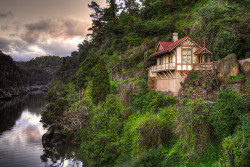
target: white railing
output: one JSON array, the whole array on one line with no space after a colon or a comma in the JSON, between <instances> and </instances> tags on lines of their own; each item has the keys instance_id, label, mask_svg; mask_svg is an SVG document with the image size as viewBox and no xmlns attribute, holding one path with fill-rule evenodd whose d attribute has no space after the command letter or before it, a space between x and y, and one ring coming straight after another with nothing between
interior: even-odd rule
<instances>
[{"instance_id":1,"label":"white railing","mask_svg":"<svg viewBox=\"0 0 250 167\"><path fill-rule=\"evenodd\" d=\"M152 66L151 70L152 68L152 72L156 72L168 70L174 70L176 67L175 63L167 63L169 64L165 64L153 66Z\"/></svg>"}]
</instances>

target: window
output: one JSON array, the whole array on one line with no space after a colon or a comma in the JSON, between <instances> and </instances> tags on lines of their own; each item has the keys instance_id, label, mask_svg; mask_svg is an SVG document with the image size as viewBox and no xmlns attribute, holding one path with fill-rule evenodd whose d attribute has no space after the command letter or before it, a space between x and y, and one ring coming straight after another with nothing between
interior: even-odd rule
<instances>
[{"instance_id":1,"label":"window","mask_svg":"<svg viewBox=\"0 0 250 167\"><path fill-rule=\"evenodd\" d=\"M203 61L201 60L203 60L201 55L199 55L198 58L198 63L203 63Z\"/></svg>"},{"instance_id":2,"label":"window","mask_svg":"<svg viewBox=\"0 0 250 167\"><path fill-rule=\"evenodd\" d=\"M163 57L160 57L159 60L159 65L162 65L163 63Z\"/></svg>"},{"instance_id":3,"label":"window","mask_svg":"<svg viewBox=\"0 0 250 167\"><path fill-rule=\"evenodd\" d=\"M169 63L173 63L172 56L169 56Z\"/></svg>"},{"instance_id":4,"label":"window","mask_svg":"<svg viewBox=\"0 0 250 167\"><path fill-rule=\"evenodd\" d=\"M191 64L191 50L185 49L186 50L182 50L182 64Z\"/></svg>"}]
</instances>

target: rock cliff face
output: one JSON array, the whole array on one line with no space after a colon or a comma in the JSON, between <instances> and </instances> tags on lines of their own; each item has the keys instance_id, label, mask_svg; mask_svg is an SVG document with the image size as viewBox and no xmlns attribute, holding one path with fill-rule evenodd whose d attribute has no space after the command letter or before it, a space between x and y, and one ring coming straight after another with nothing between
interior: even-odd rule
<instances>
[{"instance_id":1,"label":"rock cliff face","mask_svg":"<svg viewBox=\"0 0 250 167\"><path fill-rule=\"evenodd\" d=\"M229 77L232 76L236 76L240 74L240 65L237 59L237 55L235 54L231 54L227 56L219 61L218 66L217 64L218 77L221 83L223 84L227 82Z\"/></svg>"},{"instance_id":2,"label":"rock cliff face","mask_svg":"<svg viewBox=\"0 0 250 167\"><path fill-rule=\"evenodd\" d=\"M182 87L179 92L179 96L189 98L202 98L206 100L216 101L217 97L220 90L224 90L230 87L232 89L237 92L242 93L249 93L250 91L249 80L250 82L250 78L249 63L250 65L249 59L243 60L239 63L235 54L231 54L226 57L220 60L218 63L216 72L208 71L193 71L189 72L188 76L182 84Z\"/></svg>"},{"instance_id":3,"label":"rock cliff face","mask_svg":"<svg viewBox=\"0 0 250 167\"><path fill-rule=\"evenodd\" d=\"M183 84L182 82L182 87L179 92L179 96L187 98L204 98L202 99L213 101L217 99L218 93L219 83L217 79L216 81L216 73L209 71L190 71L188 75L184 82Z\"/></svg>"}]
</instances>

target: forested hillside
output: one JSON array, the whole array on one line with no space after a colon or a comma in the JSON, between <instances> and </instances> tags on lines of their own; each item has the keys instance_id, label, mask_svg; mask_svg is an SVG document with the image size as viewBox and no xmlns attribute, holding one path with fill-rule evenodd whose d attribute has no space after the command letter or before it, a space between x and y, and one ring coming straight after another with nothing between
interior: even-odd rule
<instances>
[{"instance_id":1,"label":"forested hillside","mask_svg":"<svg viewBox=\"0 0 250 167\"><path fill-rule=\"evenodd\" d=\"M41 57L37 57L34 59L29 60L31 61L21 62L15 62L17 66L23 69L31 71L31 70L35 69L39 69L44 71L54 76L56 72L59 68L61 66L62 60L63 59L58 56L43 56Z\"/></svg>"},{"instance_id":2,"label":"forested hillside","mask_svg":"<svg viewBox=\"0 0 250 167\"><path fill-rule=\"evenodd\" d=\"M78 51L73 52L71 56L64 59L55 79L51 82L49 91L46 98L50 103L43 113L42 120L46 126L50 127L48 132L43 137L44 143L55 144L66 142L77 142L81 144L79 155L84 158L89 166L178 166L248 166L250 153L249 145L250 119L248 110L250 97L248 92L241 94L229 89L220 92L217 100L213 103L206 102L201 99L189 99L179 98L148 91L146 69L156 60L149 57L154 51L159 40L170 41L172 32L179 32L179 38L189 36L200 43L205 39L206 47L212 51L216 60L225 57L231 53L235 53L239 59L250 58L249 45L250 41L249 34L250 25L248 12L249 0L142 0L140 4L135 0L107 0L108 7L102 8L94 1L88 7L94 11L91 15L93 25L89 29L89 39L78 45Z\"/></svg>"},{"instance_id":3,"label":"forested hillside","mask_svg":"<svg viewBox=\"0 0 250 167\"><path fill-rule=\"evenodd\" d=\"M14 62L12 58L9 56L1 52L0 55L0 91L0 98L9 98L13 96L16 96L23 93L27 93L29 90L33 89L32 86L36 86L45 85L49 83L54 77L56 72L60 66L61 64L61 59L62 58L49 56L45 57L37 58L33 60L26 62Z\"/></svg>"}]
</instances>

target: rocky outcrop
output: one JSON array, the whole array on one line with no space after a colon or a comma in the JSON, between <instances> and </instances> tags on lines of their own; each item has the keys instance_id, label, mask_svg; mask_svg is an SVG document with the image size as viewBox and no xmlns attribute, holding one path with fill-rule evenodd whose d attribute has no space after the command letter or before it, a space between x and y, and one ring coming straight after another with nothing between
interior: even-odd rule
<instances>
[{"instance_id":1,"label":"rocky outcrop","mask_svg":"<svg viewBox=\"0 0 250 167\"><path fill-rule=\"evenodd\" d=\"M51 129L47 131L42 137L42 144L47 145L51 145L56 146L60 145L64 143L62 139L63 139L63 135L62 137L61 132L58 131L58 132Z\"/></svg>"},{"instance_id":2,"label":"rocky outcrop","mask_svg":"<svg viewBox=\"0 0 250 167\"><path fill-rule=\"evenodd\" d=\"M217 99L218 93L218 88L219 84L217 80L216 79L216 73L215 73L211 71L193 71L189 72L187 77L184 82L185 83L181 83L182 87L179 91L179 95L180 97L191 98L191 99L196 98L202 98L206 100L213 101L214 101Z\"/></svg>"},{"instance_id":3,"label":"rocky outcrop","mask_svg":"<svg viewBox=\"0 0 250 167\"><path fill-rule=\"evenodd\" d=\"M230 76L236 76L240 74L240 65L237 59L237 55L235 54L231 54L227 56L219 61L217 66L218 76L219 79L222 84L227 83L228 80Z\"/></svg>"},{"instance_id":4,"label":"rocky outcrop","mask_svg":"<svg viewBox=\"0 0 250 167\"><path fill-rule=\"evenodd\" d=\"M188 75L184 82L185 83L181 83L182 87L179 92L179 96L189 98L202 98L206 100L210 100L212 101L216 100L218 95L219 91L224 90L230 88L237 92L242 94L245 93L249 93L250 91L249 81L250 81L249 69L250 59L247 59L238 61L236 54L231 54L226 57L218 61L217 70L217 77L216 72L208 71L191 71Z\"/></svg>"},{"instance_id":5,"label":"rocky outcrop","mask_svg":"<svg viewBox=\"0 0 250 167\"><path fill-rule=\"evenodd\" d=\"M243 60L241 60L239 61L241 65L241 68L240 68L243 73L246 74L250 71L250 58Z\"/></svg>"}]
</instances>

